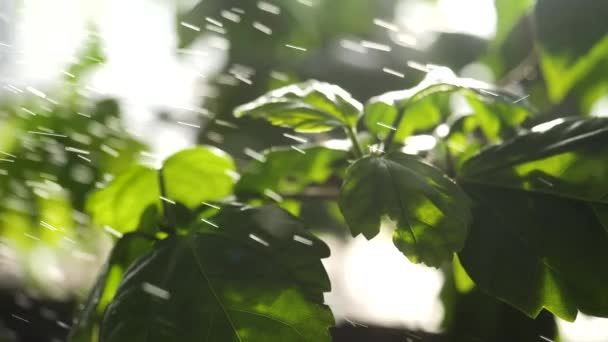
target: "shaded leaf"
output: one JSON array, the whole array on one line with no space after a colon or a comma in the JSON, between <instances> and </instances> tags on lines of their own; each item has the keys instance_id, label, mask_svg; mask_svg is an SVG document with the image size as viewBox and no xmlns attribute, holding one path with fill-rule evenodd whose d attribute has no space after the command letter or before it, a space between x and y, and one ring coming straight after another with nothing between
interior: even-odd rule
<instances>
[{"instance_id":1,"label":"shaded leaf","mask_svg":"<svg viewBox=\"0 0 608 342\"><path fill-rule=\"evenodd\" d=\"M330 341L328 328L333 325L333 318L328 307L323 304L323 291L329 291L329 281L319 259L329 256L329 250L324 244L309 233L290 215L275 207L263 207L258 209L222 208L218 216L211 218L219 228L202 223L198 230L187 236L174 236L160 242L156 248L140 260L126 275L113 302L109 306L104 317L101 335L103 341L325 341Z\"/></svg>"},{"instance_id":2,"label":"shaded leaf","mask_svg":"<svg viewBox=\"0 0 608 342\"><path fill-rule=\"evenodd\" d=\"M608 316L608 270L596 266L608 263L608 236L605 229L608 204L608 120L604 119L572 119L558 124L543 132L531 132L500 145L490 147L464 163L459 181L474 201L474 218L469 237L460 255L463 265L476 284L484 290L535 318L543 307L565 320L574 320L577 310L596 316Z\"/></svg>"},{"instance_id":3,"label":"shaded leaf","mask_svg":"<svg viewBox=\"0 0 608 342\"><path fill-rule=\"evenodd\" d=\"M253 101L236 108L234 112L236 117L249 116L263 118L269 121L274 125L291 128L299 132L324 132L340 127L355 127L362 110L362 106L359 102L352 98L350 94L338 86L314 80L310 80L305 82L288 86L273 90Z\"/></svg>"},{"instance_id":4,"label":"shaded leaf","mask_svg":"<svg viewBox=\"0 0 608 342\"><path fill-rule=\"evenodd\" d=\"M462 248L468 229L470 219L469 200L459 186L437 169L420 161L416 158L399 153L391 153L383 157L371 156L357 160L348 170L340 194L340 207L353 235L362 234L369 240L380 232L381 219L385 216L394 221L397 226L392 239L397 246L412 262L422 262L430 266L438 267L445 261L451 259L454 252Z\"/></svg>"},{"instance_id":5,"label":"shaded leaf","mask_svg":"<svg viewBox=\"0 0 608 342\"><path fill-rule=\"evenodd\" d=\"M115 245L106 263L103 267L93 288L83 308L78 315L68 337L68 342L95 342L99 340L99 324L104 311L118 288L120 281L128 267L139 257L151 250L153 241L133 233L129 233L124 235Z\"/></svg>"},{"instance_id":6,"label":"shaded leaf","mask_svg":"<svg viewBox=\"0 0 608 342\"><path fill-rule=\"evenodd\" d=\"M505 119L494 119L498 125L499 120L509 123L521 123L530 112L522 101L514 103L519 100L517 96L500 90L488 84L473 79L459 78L449 69L444 67L434 67L420 84L407 90L389 92L371 99L366 103L364 119L369 130L374 133L383 136L387 134L391 129L396 129L395 141L401 142L413 133L433 128L444 120L451 112L449 105L450 95L462 91L471 98L476 100L475 114L479 113L485 117L495 114L496 108L500 105L500 117ZM399 110L405 111L399 127L392 127ZM497 130L494 126L487 132L495 136Z\"/></svg>"},{"instance_id":7,"label":"shaded leaf","mask_svg":"<svg viewBox=\"0 0 608 342\"><path fill-rule=\"evenodd\" d=\"M446 340L453 341L487 341L500 342L523 341L542 341L541 336L555 341L558 331L554 316L545 310L535 319L531 319L520 311L476 288L463 292L458 287L457 266L453 271L449 269L444 272L445 280L440 296L444 307L444 318L442 324L442 328Z\"/></svg>"},{"instance_id":8,"label":"shaded leaf","mask_svg":"<svg viewBox=\"0 0 608 342\"><path fill-rule=\"evenodd\" d=\"M534 11L541 66L551 100L556 103L566 96L572 87L589 75L589 73L599 62L608 60L608 22L604 19L608 13L608 1L582 0L574 2L566 0L538 0ZM563 32L564 27L568 27L568 33Z\"/></svg>"}]
</instances>

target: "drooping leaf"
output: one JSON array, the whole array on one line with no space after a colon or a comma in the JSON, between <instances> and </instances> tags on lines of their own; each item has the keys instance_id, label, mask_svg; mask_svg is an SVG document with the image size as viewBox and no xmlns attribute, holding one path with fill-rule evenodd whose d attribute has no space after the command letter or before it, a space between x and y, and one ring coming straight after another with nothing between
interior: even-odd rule
<instances>
[{"instance_id":1,"label":"drooping leaf","mask_svg":"<svg viewBox=\"0 0 608 342\"><path fill-rule=\"evenodd\" d=\"M536 131L515 138L503 144L487 148L464 164L459 180L474 201L473 221L470 235L460 255L462 263L470 276L480 288L535 318L543 307L565 320L574 320L577 310L596 316L608 316L608 269L597 266L608 263L608 235L606 231L608 202L608 119L573 119L560 123L548 123L543 127L555 126L545 131Z\"/></svg>"},{"instance_id":2,"label":"drooping leaf","mask_svg":"<svg viewBox=\"0 0 608 342\"><path fill-rule=\"evenodd\" d=\"M541 67L546 81L550 99L556 103L566 96L572 87L589 75L590 71L600 62L608 60L608 22L604 19L608 13L608 1L582 0L574 2L566 0L538 0L534 10L537 36L537 42L539 46ZM568 32L563 31L567 26Z\"/></svg>"},{"instance_id":3,"label":"drooping leaf","mask_svg":"<svg viewBox=\"0 0 608 342\"><path fill-rule=\"evenodd\" d=\"M230 173L235 173L235 165L231 158L223 152L215 148L207 147L197 147L179 152L167 159L163 165L163 174L168 200L181 203L190 208L195 208L204 201L214 201L222 199L231 193L235 182ZM147 167L137 165L115 178L109 185L93 194L87 203L87 208L93 219L97 225L108 225L121 232L127 232L135 229L145 209L153 204L160 205L160 193L158 172Z\"/></svg>"},{"instance_id":4,"label":"drooping leaf","mask_svg":"<svg viewBox=\"0 0 608 342\"><path fill-rule=\"evenodd\" d=\"M359 102L352 98L350 94L338 86L314 80L310 80L305 82L288 86L273 90L253 101L236 108L234 112L236 117L249 116L266 119L274 125L291 128L299 132L325 132L340 127L355 127L362 110L362 106Z\"/></svg>"},{"instance_id":5,"label":"drooping leaf","mask_svg":"<svg viewBox=\"0 0 608 342\"><path fill-rule=\"evenodd\" d=\"M442 324L442 331L447 341L494 341L498 342L519 341L534 341L546 339L555 340L558 331L554 316L546 310L533 320L515 308L483 292L477 288L472 288L465 292L461 291L458 284L458 269L454 266L454 270L448 269L444 272L445 281L440 295L444 308L444 316Z\"/></svg>"},{"instance_id":6,"label":"drooping leaf","mask_svg":"<svg viewBox=\"0 0 608 342\"><path fill-rule=\"evenodd\" d=\"M129 233L124 235L115 245L106 263L103 267L93 288L83 308L78 315L68 337L68 342L95 342L99 341L99 325L105 309L114 295L125 272L130 265L139 257L151 250L153 241L143 237L134 233Z\"/></svg>"},{"instance_id":7,"label":"drooping leaf","mask_svg":"<svg viewBox=\"0 0 608 342\"><path fill-rule=\"evenodd\" d=\"M323 304L323 291L329 291L329 282L320 260L330 254L327 247L304 229L300 223L287 213L275 207L263 207L258 209L222 208L219 215L211 218L218 228L202 222L197 231L187 236L173 236L163 241L127 272L113 302L107 308L101 331L101 339L108 342L131 341L330 341L328 328L333 325L333 317L328 307Z\"/></svg>"},{"instance_id":8,"label":"drooping leaf","mask_svg":"<svg viewBox=\"0 0 608 342\"><path fill-rule=\"evenodd\" d=\"M273 148L263 153L263 159L252 162L242 174L240 179L235 188L235 192L240 195L263 194L266 189L279 193L296 193L302 190L307 186L314 183L322 183L328 180L331 175L335 173L335 164L346 160L346 152L319 146L300 146L298 151L292 148Z\"/></svg>"},{"instance_id":9,"label":"drooping leaf","mask_svg":"<svg viewBox=\"0 0 608 342\"><path fill-rule=\"evenodd\" d=\"M340 194L340 208L353 235L363 234L368 240L379 234L382 217L387 217L396 223L396 229L393 236L393 240L397 247L413 262L422 262L430 266L439 267L443 262L452 258L452 254L462 248L468 229L470 219L469 200L459 186L437 169L420 161L416 158L399 153L391 153L385 156L371 156L360 159L349 167Z\"/></svg>"},{"instance_id":10,"label":"drooping leaf","mask_svg":"<svg viewBox=\"0 0 608 342\"><path fill-rule=\"evenodd\" d=\"M395 140L401 142L415 132L430 129L442 122L451 113L449 105L450 95L459 92L463 92L471 98L475 99L477 107L474 112L486 117L495 113L498 106L502 114L497 119L493 117L494 125L488 132L494 136L497 130L494 126L502 123L507 124L519 124L530 114L525 102L519 101L518 96L500 90L486 83L471 79L459 78L448 68L442 67L434 67L420 84L407 90L389 92L371 99L367 103L365 109L365 122L370 131L381 136L385 135L391 130L396 129ZM400 110L404 110L404 114L399 127L391 127Z\"/></svg>"}]
</instances>

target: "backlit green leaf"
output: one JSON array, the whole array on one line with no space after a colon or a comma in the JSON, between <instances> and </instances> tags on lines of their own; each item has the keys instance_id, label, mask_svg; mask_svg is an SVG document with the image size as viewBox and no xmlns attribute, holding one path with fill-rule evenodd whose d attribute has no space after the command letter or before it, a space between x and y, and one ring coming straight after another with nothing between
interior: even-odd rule
<instances>
[{"instance_id":1,"label":"backlit green leaf","mask_svg":"<svg viewBox=\"0 0 608 342\"><path fill-rule=\"evenodd\" d=\"M135 165L115 178L112 182L102 189L94 193L87 202L87 209L95 225L107 225L121 232L126 232L134 230L137 226L141 215L149 205L155 203L159 204L160 193L158 185L158 176L156 171L140 165Z\"/></svg>"},{"instance_id":2,"label":"backlit green leaf","mask_svg":"<svg viewBox=\"0 0 608 342\"><path fill-rule=\"evenodd\" d=\"M299 132L324 132L340 127L355 127L362 110L362 106L359 102L352 98L350 94L338 86L314 80L309 81L280 88L272 91L251 102L236 108L234 112L236 117L249 116L266 119L274 125L291 128Z\"/></svg>"},{"instance_id":3,"label":"backlit green leaf","mask_svg":"<svg viewBox=\"0 0 608 342\"><path fill-rule=\"evenodd\" d=\"M608 269L596 266L608 264L608 236L606 230L608 208L608 119L575 120L549 123L503 144L487 148L464 164L459 180L474 201L474 217L470 235L460 255L462 263L474 282L484 290L534 317L544 308L567 320L574 320L577 310L596 316L608 316Z\"/></svg>"},{"instance_id":4,"label":"backlit green leaf","mask_svg":"<svg viewBox=\"0 0 608 342\"><path fill-rule=\"evenodd\" d=\"M223 208L218 216L210 218L218 227L204 223L188 236L174 236L162 241L127 272L114 300L107 308L101 331L101 339L108 342L127 341L132 342L145 341L330 341L328 328L333 325L333 317L328 307L323 304L323 292L329 291L329 280L319 259L329 256L329 250L323 243L305 230L300 223L287 213L275 207L263 207L257 209Z\"/></svg>"},{"instance_id":5,"label":"backlit green leaf","mask_svg":"<svg viewBox=\"0 0 608 342\"><path fill-rule=\"evenodd\" d=\"M402 142L409 136L418 131L430 130L443 121L451 113L450 104L450 96L457 92L464 92L470 99L474 99L473 113L484 117L486 122L492 121L485 130L494 139L501 124L519 124L529 115L529 111L525 105L517 96L500 90L488 84L471 79L459 78L449 69L444 67L434 67L420 84L407 90L389 92L371 99L367 103L365 109L365 123L370 131L383 137L391 130L396 129L395 141ZM399 127L391 127L400 109L405 111ZM496 114L498 109L501 114Z\"/></svg>"},{"instance_id":6,"label":"backlit green leaf","mask_svg":"<svg viewBox=\"0 0 608 342\"><path fill-rule=\"evenodd\" d=\"M357 161L348 169L340 196L340 207L353 235L362 234L369 240L379 233L382 217L387 217L396 223L396 229L393 236L393 240L397 247L413 262L422 262L430 266L439 267L443 262L452 258L452 254L462 248L468 229L470 219L469 200L459 186L437 169L420 161L416 158L399 153L392 153L385 156L368 156Z\"/></svg>"},{"instance_id":7,"label":"backlit green leaf","mask_svg":"<svg viewBox=\"0 0 608 342\"><path fill-rule=\"evenodd\" d=\"M203 201L209 201L218 200L231 194L235 181L236 168L230 156L217 148L209 147L197 147L176 153L167 159L163 165L163 174L165 179L167 195L170 199L174 199L191 208L198 206Z\"/></svg>"},{"instance_id":8,"label":"backlit green leaf","mask_svg":"<svg viewBox=\"0 0 608 342\"><path fill-rule=\"evenodd\" d=\"M231 194L234 184L235 165L230 157L220 150L210 147L197 147L179 152L167 159L163 165L163 174L168 200L181 203L190 208L195 208L204 201L214 201L219 200ZM136 165L114 179L109 185L93 194L87 203L87 208L96 225L107 225L121 232L131 231L135 229L145 209L154 204L160 206L160 191L157 171L147 167Z\"/></svg>"}]
</instances>

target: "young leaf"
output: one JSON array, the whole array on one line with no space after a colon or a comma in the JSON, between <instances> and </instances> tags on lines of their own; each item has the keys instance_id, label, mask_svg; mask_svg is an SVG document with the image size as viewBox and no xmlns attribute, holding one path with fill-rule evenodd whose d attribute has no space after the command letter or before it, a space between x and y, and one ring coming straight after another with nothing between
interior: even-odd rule
<instances>
[{"instance_id":1,"label":"young leaf","mask_svg":"<svg viewBox=\"0 0 608 342\"><path fill-rule=\"evenodd\" d=\"M280 88L272 91L247 104L237 107L234 112L236 117L247 116L257 117L266 119L274 125L291 128L298 132L308 132L315 133L328 131L340 127L355 127L362 110L362 104L352 98L350 94L338 86L314 80L309 81Z\"/></svg>"},{"instance_id":2,"label":"young leaf","mask_svg":"<svg viewBox=\"0 0 608 342\"><path fill-rule=\"evenodd\" d=\"M107 225L121 232L126 232L134 230L137 226L141 215L148 206L153 203L158 203L160 195L158 184L158 176L156 171L140 165L134 165L118 176L108 185L104 188L95 192L87 201L87 210L91 217L94 224L101 226Z\"/></svg>"},{"instance_id":3,"label":"young leaf","mask_svg":"<svg viewBox=\"0 0 608 342\"><path fill-rule=\"evenodd\" d=\"M543 127L555 126L543 132L538 131L523 135L503 144L491 147L465 162L459 180L474 201L474 217L470 235L460 255L463 266L479 287L535 318L543 307L565 320L574 320L577 310L596 316L608 316L608 269L598 266L608 264L608 235L606 231L608 208L608 125L608 119L576 119L558 123L547 123Z\"/></svg>"},{"instance_id":4,"label":"young leaf","mask_svg":"<svg viewBox=\"0 0 608 342\"><path fill-rule=\"evenodd\" d=\"M68 337L68 342L94 342L98 341L99 325L100 320L107 305L115 293L126 269L139 257L151 250L153 241L133 233L129 233L124 235L115 245L94 286L90 293L83 309L79 314L72 328Z\"/></svg>"},{"instance_id":5,"label":"young leaf","mask_svg":"<svg viewBox=\"0 0 608 342\"><path fill-rule=\"evenodd\" d=\"M540 53L540 62L551 100L556 103L563 99L577 83L587 77L596 65L605 60L608 53L608 22L604 19L608 13L608 1L582 0L574 2L566 0L538 0L535 9L535 19L538 45ZM566 35L563 30L564 26L570 28Z\"/></svg>"},{"instance_id":6,"label":"young leaf","mask_svg":"<svg viewBox=\"0 0 608 342\"><path fill-rule=\"evenodd\" d=\"M242 174L240 179L235 188L237 195L263 194L266 189L279 193L296 193L303 190L307 186L314 183L324 183L334 172L334 165L346 159L346 152L327 148L320 146L303 146L298 148L305 153L289 148L275 148L264 152L262 160L253 161Z\"/></svg>"},{"instance_id":7,"label":"young leaf","mask_svg":"<svg viewBox=\"0 0 608 342\"><path fill-rule=\"evenodd\" d=\"M390 130L397 129L393 140L401 142L416 131L431 129L444 120L450 112L449 103L450 95L459 91L464 91L469 97L478 100L474 103L480 107L474 108L476 113L481 109L481 114L485 116L494 113L497 106L501 106L501 115L493 121L497 124L512 125L521 123L528 116L529 112L522 101L515 103L519 99L515 95L499 90L488 84L471 79L459 78L447 67L434 67L420 84L407 90L389 92L371 99L366 103L364 119L368 128L372 132L382 136L386 135ZM400 110L404 110L403 118L397 127L392 127ZM492 127L490 134L496 134L496 128Z\"/></svg>"},{"instance_id":8,"label":"young leaf","mask_svg":"<svg viewBox=\"0 0 608 342\"><path fill-rule=\"evenodd\" d=\"M182 203L191 208L198 206L203 201L213 201L222 199L231 193L235 182L229 174L235 172L235 165L231 158L223 152L215 148L209 147L197 147L176 153L164 162L163 171L168 200ZM119 175L109 185L93 194L87 203L87 209L93 218L93 222L99 225L108 225L121 232L127 232L135 229L145 209L151 205L160 203L160 190L158 180L158 171L138 165L132 167L126 172Z\"/></svg>"},{"instance_id":9,"label":"young leaf","mask_svg":"<svg viewBox=\"0 0 608 342\"><path fill-rule=\"evenodd\" d=\"M181 151L173 155L166 160L163 165L163 174L165 179L167 195L170 199L175 199L187 206L191 208L198 206L202 201L217 200L227 196L231 194L235 182L233 176L229 173L235 173L235 165L231 157L221 150L209 146L207 147L199 147Z\"/></svg>"},{"instance_id":10,"label":"young leaf","mask_svg":"<svg viewBox=\"0 0 608 342\"><path fill-rule=\"evenodd\" d=\"M264 207L256 209L223 208L218 216L210 218L218 228L202 222L199 231L186 236L174 236L162 241L127 273L113 302L108 306L101 329L101 340L110 342L131 341L330 341L328 329L334 322L329 308L323 304L323 292L330 289L328 278L319 259L329 256L328 247L304 229L300 223L287 213L275 207Z\"/></svg>"},{"instance_id":11,"label":"young leaf","mask_svg":"<svg viewBox=\"0 0 608 342\"><path fill-rule=\"evenodd\" d=\"M451 259L454 252L461 249L467 234L470 218L469 201L463 190L439 170L412 157L399 153L391 153L383 157L371 156L360 159L349 167L341 190L339 202L341 210L353 235L362 234L369 240L380 232L381 219L384 215L396 222L396 229L393 236L393 240L397 247L413 262L422 262L430 266L438 267L445 261Z\"/></svg>"}]
</instances>

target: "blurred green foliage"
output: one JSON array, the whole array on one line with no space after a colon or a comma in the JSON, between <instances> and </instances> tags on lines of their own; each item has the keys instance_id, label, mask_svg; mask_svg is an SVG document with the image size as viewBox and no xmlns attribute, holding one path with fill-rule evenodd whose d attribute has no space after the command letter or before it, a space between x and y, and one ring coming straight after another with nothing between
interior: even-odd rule
<instances>
[{"instance_id":1,"label":"blurred green foliage","mask_svg":"<svg viewBox=\"0 0 608 342\"><path fill-rule=\"evenodd\" d=\"M496 36L490 41L454 32L439 32L430 46L422 48L397 43L394 33L373 23L375 19L392 21L398 1L351 0L273 1L274 14L260 9L258 1L204 0L176 16L176 29L182 49L196 43L200 36L217 34L217 29L207 29L208 18L221 21L229 44L227 65L210 81L216 91L201 104L213 113L199 132L198 143L220 146L234 157L219 156L210 149L174 159L176 173L166 163L163 175L169 180L181 177L190 166L193 175L210 172L206 165L219 166L208 178L219 182L207 188L204 178L186 177L164 189L169 198L180 197L180 204L192 210L203 202L219 200L232 192L235 183L229 174L251 159L243 150L266 151L260 156L267 162L251 161L235 188L237 197L267 201L265 190L281 193L297 192L312 184L334 182L333 165L345 162L346 152L300 144L306 155L285 146L294 142L283 135L286 130L252 118L241 118L234 130L233 109L281 86L311 78L340 85L360 100L367 101L365 126L343 118L313 128L325 133L308 137L312 142L344 136L344 132L328 130L343 123L372 133L370 144L386 138L400 109L404 118L393 136L395 144L403 144L406 138L419 134L439 135L435 128L444 123L448 128L446 139L423 155L437 164L454 165L449 175L468 174L483 157L468 159L488 142L500 142L529 130L534 124L569 115L588 116L594 103L608 94L608 2L596 0L496 0L497 19ZM77 63L68 68L65 86L43 98L22 95L3 98L0 111L0 232L2 239L25 251L40 243L57 245L78 237L92 225L83 212L93 213L95 225L108 225L125 233L142 226L141 214L152 218L143 225L156 224L160 216L158 172L134 164L143 146L120 127L120 104L114 99L91 100L79 94L80 79L104 61L99 41L93 40ZM455 336L475 335L492 341L500 331L519 331L522 341L540 332L549 338L555 335L552 317L544 311L536 322L478 290L451 284L452 269L447 271L446 330ZM509 165L501 174L477 172L495 185L529 189L543 185L530 181L519 184L527 169L541 169L554 181L572 180L577 185L575 197L587 199L606 182L582 173L560 171L576 161L595 171L593 153L604 153L600 146L573 156L541 150L571 136L557 136L554 140L529 143L511 154L491 156L510 161L522 152L537 154L521 165ZM474 62L488 66L500 87L515 89L518 96L505 96L496 89L475 84L448 84L440 82L419 88L412 88L426 73L408 66L408 61L444 65L457 71ZM574 289L590 296L575 295L584 305L565 303L551 308L566 318L572 318L577 307L595 314L598 288ZM336 201L311 204L297 201L289 203L299 210L304 221L318 222L318 217L336 216ZM515 292L523 310L536 315L551 299L529 298ZM363 40L388 45L392 52L365 49L365 54L343 48L345 40L360 47ZM568 199L557 199L547 211L559 208L565 216L573 206ZM483 265L470 265L476 250L464 249L463 264L483 270ZM454 99L460 95L468 105L465 113L455 113ZM494 191L471 185L472 192L479 193L478 203ZM521 291L527 289L508 281L518 278L505 273L503 285ZM605 222L592 205L584 219ZM120 174L108 187L97 193L86 204L89 194ZM594 190L580 187L586 177L594 178ZM403 79L382 71L383 67L403 71ZM491 246L511 243L528 253L518 242L504 239ZM591 244L600 240L590 235L576 235ZM513 193L506 204L521 203L519 195ZM181 21L202 27L200 32L184 27ZM494 328L481 332L470 332L487 323ZM492 288L502 299L506 296L501 289ZM479 233L474 222L472 240ZM223 144L211 137L223 135ZM480 283L484 276L471 274ZM293 110L294 103L280 103ZM569 270L583 267L567 264ZM493 223L497 219L479 216ZM337 116L328 108L330 119ZM195 188L204 189L197 193L189 191ZM537 221L546 221L540 213ZM306 51L285 46L303 47ZM568 243L567 235L560 242Z\"/></svg>"}]
</instances>

